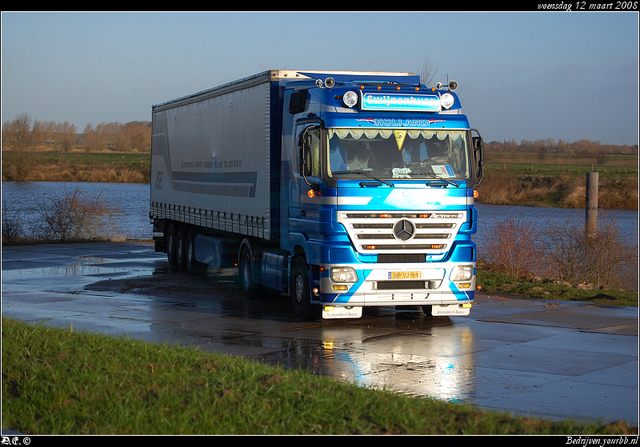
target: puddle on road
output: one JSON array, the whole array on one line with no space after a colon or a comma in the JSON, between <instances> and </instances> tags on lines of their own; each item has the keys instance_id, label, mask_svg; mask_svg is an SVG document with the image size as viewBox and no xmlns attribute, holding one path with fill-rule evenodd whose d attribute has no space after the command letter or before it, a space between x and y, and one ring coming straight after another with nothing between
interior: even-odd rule
<instances>
[{"instance_id":1,"label":"puddle on road","mask_svg":"<svg viewBox=\"0 0 640 447\"><path fill-rule=\"evenodd\" d=\"M85 257L90 263L81 262L55 266L2 270L2 285L4 291L16 291L36 288L36 283L42 280L52 283L49 289L53 287L55 291L66 292L70 290L80 290L89 284L107 279L124 279L130 277L151 276L157 268L151 261L145 263L127 264L112 262L108 259ZM40 283L37 288L43 287ZM56 286L60 290L55 290Z\"/></svg>"},{"instance_id":2,"label":"puddle on road","mask_svg":"<svg viewBox=\"0 0 640 447\"><path fill-rule=\"evenodd\" d=\"M473 338L470 329L449 326L444 330L449 334L445 337L435 337L428 333L393 333L386 337L377 337L362 342L370 331L360 328L353 328L354 336L349 341L348 329L340 329L340 338L328 339L322 341L257 337L242 337L223 341L225 345L271 349L271 353L251 357L270 364L289 369L303 369L315 374L330 376L365 387L392 389L398 392L452 402L465 402L471 400L475 391L476 372L473 360Z\"/></svg>"},{"instance_id":3,"label":"puddle on road","mask_svg":"<svg viewBox=\"0 0 640 447\"><path fill-rule=\"evenodd\" d=\"M90 280L93 277L109 277L138 276L145 274L140 270L120 269L108 268L100 266L81 264L71 264L66 266L54 267L47 267L30 269L8 270L2 272L3 286L18 281L25 281L40 278L73 277L85 277ZM148 275L151 275L153 269L149 269Z\"/></svg>"}]
</instances>

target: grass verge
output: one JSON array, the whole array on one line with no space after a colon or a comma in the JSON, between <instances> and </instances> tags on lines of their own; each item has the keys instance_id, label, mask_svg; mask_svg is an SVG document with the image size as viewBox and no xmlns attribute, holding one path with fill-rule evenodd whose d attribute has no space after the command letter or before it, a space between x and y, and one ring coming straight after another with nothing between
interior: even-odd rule
<instances>
[{"instance_id":1,"label":"grass verge","mask_svg":"<svg viewBox=\"0 0 640 447\"><path fill-rule=\"evenodd\" d=\"M397 394L387 390L376 390L313 375L301 370L289 371L238 358L205 353L190 348L141 342L124 337L114 337L26 323L2 317L2 413L3 427L29 434L637 434L637 429L620 422L608 425L579 423L567 420L558 422L511 416L503 413L481 411L468 406Z\"/></svg>"},{"instance_id":2,"label":"grass verge","mask_svg":"<svg viewBox=\"0 0 640 447\"><path fill-rule=\"evenodd\" d=\"M493 272L477 268L477 284L482 292L511 295L516 295L530 298L572 301L585 301L595 303L620 306L638 307L638 292L608 289L604 290L585 290L554 282L539 282L515 277L499 272Z\"/></svg>"}]
</instances>

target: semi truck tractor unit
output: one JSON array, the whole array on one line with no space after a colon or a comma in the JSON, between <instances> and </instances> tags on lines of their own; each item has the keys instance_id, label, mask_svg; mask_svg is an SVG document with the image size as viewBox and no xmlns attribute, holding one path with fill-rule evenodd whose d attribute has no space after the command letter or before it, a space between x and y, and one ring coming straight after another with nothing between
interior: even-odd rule
<instances>
[{"instance_id":1,"label":"semi truck tractor unit","mask_svg":"<svg viewBox=\"0 0 640 447\"><path fill-rule=\"evenodd\" d=\"M412 73L271 70L152 107L152 136L150 216L155 234L155 250L165 252L170 263L197 275L209 267L237 267L240 287L248 294L261 293L266 287L290 295L296 317L304 320L322 318L359 318L366 306L421 306L428 315L469 315L476 287L476 246L472 239L478 221L473 194L483 175L483 147L481 135L471 127L455 92L456 84L426 86Z\"/></svg>"}]
</instances>

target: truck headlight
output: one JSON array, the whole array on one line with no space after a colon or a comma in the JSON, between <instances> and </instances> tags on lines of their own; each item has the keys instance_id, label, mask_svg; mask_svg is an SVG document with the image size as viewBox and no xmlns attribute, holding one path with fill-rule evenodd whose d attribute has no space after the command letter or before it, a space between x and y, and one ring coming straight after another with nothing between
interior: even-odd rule
<instances>
[{"instance_id":1,"label":"truck headlight","mask_svg":"<svg viewBox=\"0 0 640 447\"><path fill-rule=\"evenodd\" d=\"M454 267L450 275L450 280L455 282L456 281L470 281L473 277L474 271L474 267L471 265L460 265Z\"/></svg>"},{"instance_id":2,"label":"truck headlight","mask_svg":"<svg viewBox=\"0 0 640 447\"><path fill-rule=\"evenodd\" d=\"M344 283L354 283L358 281L358 277L355 270L351 267L335 267L331 269L331 278L333 282Z\"/></svg>"},{"instance_id":3,"label":"truck headlight","mask_svg":"<svg viewBox=\"0 0 640 447\"><path fill-rule=\"evenodd\" d=\"M441 104L444 109L450 109L453 105L455 100L454 99L453 95L449 94L450 93L446 93L441 96L440 102L441 100Z\"/></svg>"},{"instance_id":4,"label":"truck headlight","mask_svg":"<svg viewBox=\"0 0 640 447\"><path fill-rule=\"evenodd\" d=\"M343 101L346 106L351 108L352 107L356 105L358 100L358 95L353 91L347 91L343 96Z\"/></svg>"}]
</instances>

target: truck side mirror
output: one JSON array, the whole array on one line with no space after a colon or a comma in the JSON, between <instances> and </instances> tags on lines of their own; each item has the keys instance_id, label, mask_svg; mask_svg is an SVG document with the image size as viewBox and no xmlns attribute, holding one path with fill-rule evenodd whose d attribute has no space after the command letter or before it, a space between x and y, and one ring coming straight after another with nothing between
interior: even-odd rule
<instances>
[{"instance_id":1,"label":"truck side mirror","mask_svg":"<svg viewBox=\"0 0 640 447\"><path fill-rule=\"evenodd\" d=\"M317 189L307 180L307 176L310 176L312 171L312 163L310 150L312 138L309 132L310 126L301 133L299 138L298 143L300 151L300 172L303 179L306 184L314 189Z\"/></svg>"},{"instance_id":2,"label":"truck side mirror","mask_svg":"<svg viewBox=\"0 0 640 447\"><path fill-rule=\"evenodd\" d=\"M479 135L472 138L473 154L475 166L476 173L475 186L479 185L483 178L484 174L483 170L484 164L484 147L483 140L478 131L474 129L471 130L474 131Z\"/></svg>"},{"instance_id":3,"label":"truck side mirror","mask_svg":"<svg viewBox=\"0 0 640 447\"><path fill-rule=\"evenodd\" d=\"M304 178L311 173L311 160L310 153L311 137L306 130L300 136L299 142L300 154L300 171Z\"/></svg>"}]
</instances>

